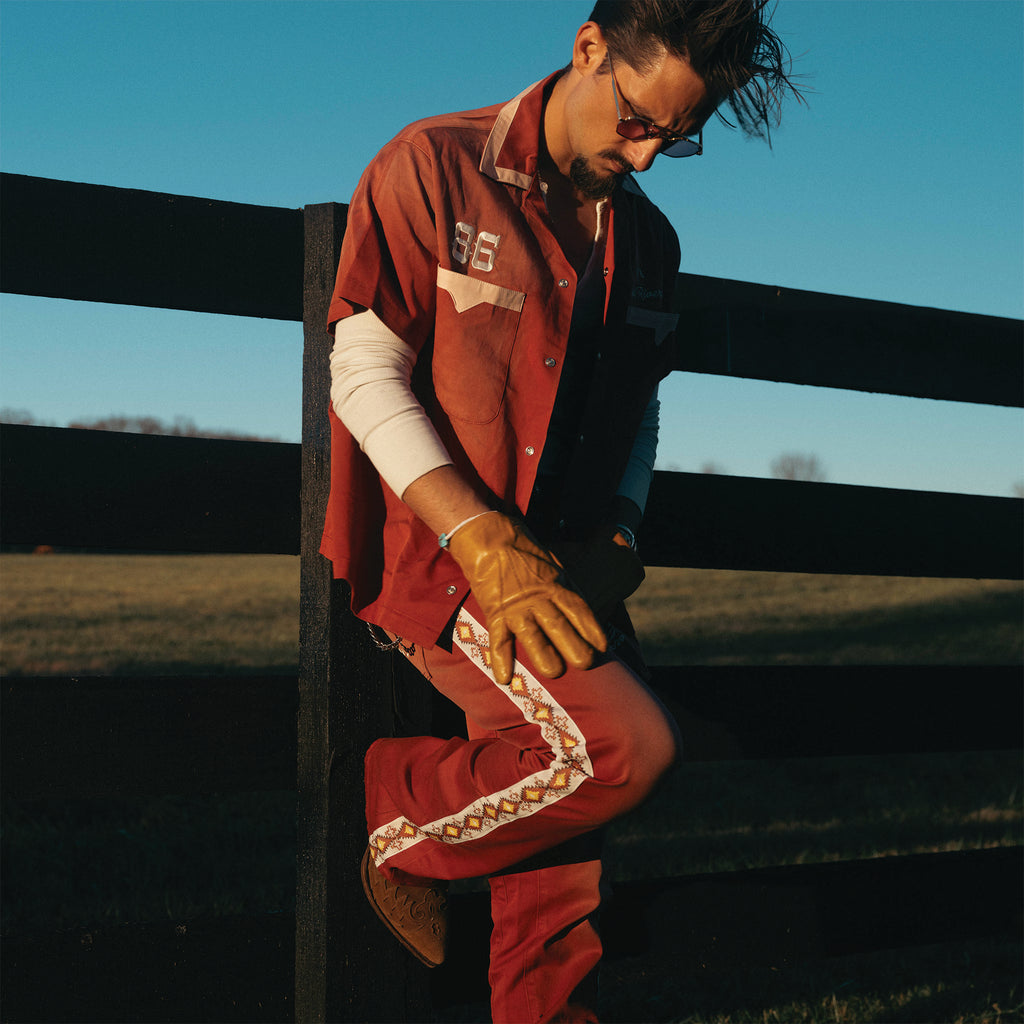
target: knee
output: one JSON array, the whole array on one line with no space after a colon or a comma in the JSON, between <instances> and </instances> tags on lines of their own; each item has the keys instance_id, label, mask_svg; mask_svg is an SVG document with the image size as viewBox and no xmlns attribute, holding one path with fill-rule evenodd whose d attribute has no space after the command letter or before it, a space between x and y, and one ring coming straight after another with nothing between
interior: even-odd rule
<instances>
[{"instance_id":1,"label":"knee","mask_svg":"<svg viewBox=\"0 0 1024 1024\"><path fill-rule=\"evenodd\" d=\"M681 757L682 745L678 727L671 715L661 704L652 698L649 706L636 714L627 714L618 719L602 747L601 755L594 759L595 780L617 790L626 811L646 798L664 776Z\"/></svg>"},{"instance_id":2,"label":"knee","mask_svg":"<svg viewBox=\"0 0 1024 1024\"><path fill-rule=\"evenodd\" d=\"M656 713L647 716L642 729L630 735L630 754L635 786L643 789L645 796L681 757L681 741L677 725L669 712L658 704Z\"/></svg>"}]
</instances>

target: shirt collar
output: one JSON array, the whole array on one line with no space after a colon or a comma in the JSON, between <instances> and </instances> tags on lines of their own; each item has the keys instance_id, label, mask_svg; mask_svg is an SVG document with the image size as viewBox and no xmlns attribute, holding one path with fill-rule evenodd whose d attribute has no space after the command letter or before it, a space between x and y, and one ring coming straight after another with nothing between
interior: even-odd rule
<instances>
[{"instance_id":1,"label":"shirt collar","mask_svg":"<svg viewBox=\"0 0 1024 1024\"><path fill-rule=\"evenodd\" d=\"M556 79L564 73L560 70L528 87L501 108L485 144L479 168L480 172L495 180L505 182L526 190L530 189L537 172L539 142L545 99ZM621 181L621 187L627 191L644 195L631 174Z\"/></svg>"},{"instance_id":2,"label":"shirt collar","mask_svg":"<svg viewBox=\"0 0 1024 1024\"><path fill-rule=\"evenodd\" d=\"M501 108L485 144L479 168L481 172L495 180L505 182L526 190L530 189L537 171L538 151L545 97L549 87L563 72L559 71L530 86Z\"/></svg>"}]
</instances>

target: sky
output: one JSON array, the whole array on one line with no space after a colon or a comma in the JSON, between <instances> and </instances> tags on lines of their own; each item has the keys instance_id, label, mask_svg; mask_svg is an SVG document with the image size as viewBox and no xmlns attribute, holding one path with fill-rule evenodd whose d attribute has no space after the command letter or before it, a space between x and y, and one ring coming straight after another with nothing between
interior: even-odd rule
<instances>
[{"instance_id":1,"label":"sky","mask_svg":"<svg viewBox=\"0 0 1024 1024\"><path fill-rule=\"evenodd\" d=\"M400 128L418 117L501 102L569 61L574 33L590 12L583 0L0 0L0 169L19 174L288 208L349 199L365 165ZM1022 0L780 0L773 20L809 90L807 106L789 103L771 148L711 120L704 133L705 155L680 161L661 159L638 180L680 233L684 272L1018 319L1024 317L1024 7ZM190 419L199 427L300 441L302 330L296 323L4 295L0 297L0 406L54 425L115 415ZM1009 496L1024 479L1024 415L1021 411L676 372L663 384L659 468L697 472L710 463L731 475L765 477L783 452L814 454L831 482Z\"/></svg>"}]
</instances>

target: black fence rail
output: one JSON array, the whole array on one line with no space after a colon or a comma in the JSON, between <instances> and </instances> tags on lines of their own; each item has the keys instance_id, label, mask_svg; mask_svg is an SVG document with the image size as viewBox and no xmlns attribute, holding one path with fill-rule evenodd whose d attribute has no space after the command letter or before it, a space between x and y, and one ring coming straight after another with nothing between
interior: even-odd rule
<instances>
[{"instance_id":1,"label":"black fence rail","mask_svg":"<svg viewBox=\"0 0 1024 1024\"><path fill-rule=\"evenodd\" d=\"M380 936L354 875L363 844L362 753L373 738L399 730L392 708L393 686L403 687L404 728L430 728L439 712L426 687L380 658L347 610L346 593L317 551L329 480L325 316L344 228L345 208L335 203L285 210L3 174L0 180L0 287L9 292L304 321L303 444L295 445L140 436L21 426L0 429L2 543L114 550L302 553L300 677L2 679L2 796L23 799L295 789L298 841L296 912L13 937L3 943L3 1020L143 1021L421 1020L485 985L487 910L473 893L454 901L461 941L449 963L431 975ZM680 963L779 963L859 949L1013 932L1020 924L1022 850L1015 848L731 873L620 886L611 905L608 956L623 955L616 934L676 951ZM650 564L785 571L1018 579L1024 567L1022 502L1013 499L657 472L645 525L645 554ZM1021 322L681 274L675 296L690 329L679 342L678 369L1009 406L1024 405ZM694 760L1021 748L1024 713L1017 667L659 668L654 682L680 716Z\"/></svg>"}]
</instances>

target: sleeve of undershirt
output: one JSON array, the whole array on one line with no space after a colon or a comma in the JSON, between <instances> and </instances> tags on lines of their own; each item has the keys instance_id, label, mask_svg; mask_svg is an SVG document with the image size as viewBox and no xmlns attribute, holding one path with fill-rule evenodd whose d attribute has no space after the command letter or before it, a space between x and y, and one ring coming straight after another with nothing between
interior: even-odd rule
<instances>
[{"instance_id":1,"label":"sleeve of undershirt","mask_svg":"<svg viewBox=\"0 0 1024 1024\"><path fill-rule=\"evenodd\" d=\"M660 408L657 385L644 414L624 473L617 490L617 495L631 500L643 513L645 509L650 486L652 481L658 443Z\"/></svg>"},{"instance_id":2,"label":"sleeve of undershirt","mask_svg":"<svg viewBox=\"0 0 1024 1024\"><path fill-rule=\"evenodd\" d=\"M383 324L370 309L343 319L337 324L331 358L331 400L334 411L394 493L401 496L410 483L431 470L452 463L452 459L411 388L411 375L417 358L413 349Z\"/></svg>"}]
</instances>

